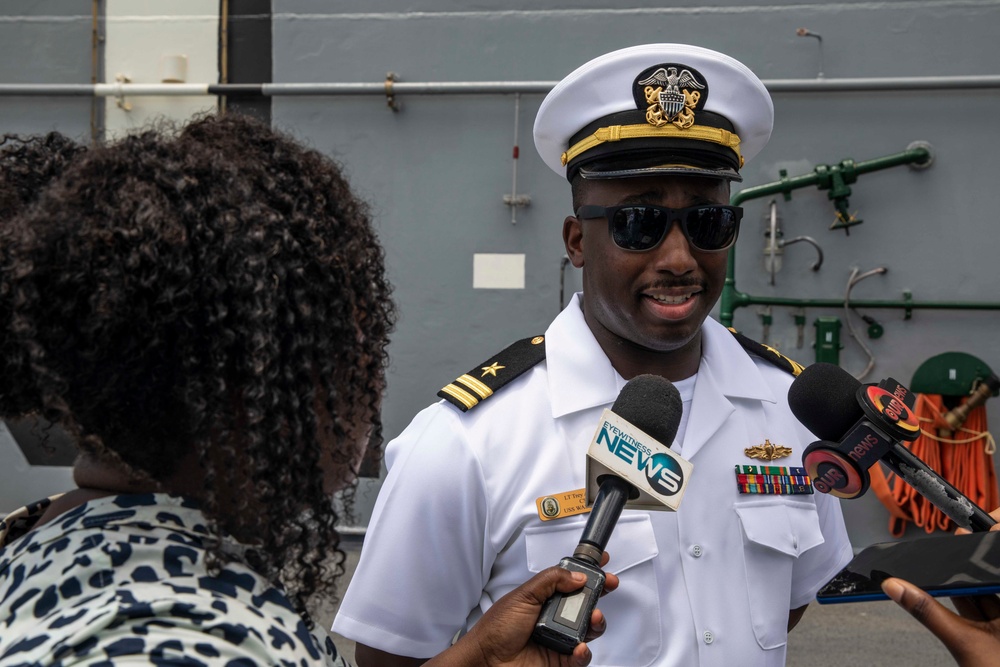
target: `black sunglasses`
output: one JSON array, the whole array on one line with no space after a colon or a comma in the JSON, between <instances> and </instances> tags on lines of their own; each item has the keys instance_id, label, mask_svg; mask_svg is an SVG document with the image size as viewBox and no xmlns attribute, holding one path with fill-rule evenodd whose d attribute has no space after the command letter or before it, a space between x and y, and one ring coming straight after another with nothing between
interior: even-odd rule
<instances>
[{"instance_id":1,"label":"black sunglasses","mask_svg":"<svg viewBox=\"0 0 1000 667\"><path fill-rule=\"evenodd\" d=\"M648 251L659 245L670 229L674 220L679 221L682 232L694 249L707 252L721 251L729 248L736 241L743 212L743 208L724 205L704 205L675 209L651 205L623 205L606 207L586 204L576 211L576 217L582 219L607 218L611 236L615 244L622 249L634 251Z\"/></svg>"}]
</instances>

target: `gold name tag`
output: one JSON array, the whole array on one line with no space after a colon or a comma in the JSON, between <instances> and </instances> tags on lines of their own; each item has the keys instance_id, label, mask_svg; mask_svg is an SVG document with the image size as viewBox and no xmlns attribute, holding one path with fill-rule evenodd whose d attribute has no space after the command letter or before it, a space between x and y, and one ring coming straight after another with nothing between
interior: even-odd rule
<instances>
[{"instance_id":1,"label":"gold name tag","mask_svg":"<svg viewBox=\"0 0 1000 667\"><path fill-rule=\"evenodd\" d=\"M547 521L590 512L591 508L586 506L586 499L585 488L544 496L535 499L539 518L543 521Z\"/></svg>"}]
</instances>

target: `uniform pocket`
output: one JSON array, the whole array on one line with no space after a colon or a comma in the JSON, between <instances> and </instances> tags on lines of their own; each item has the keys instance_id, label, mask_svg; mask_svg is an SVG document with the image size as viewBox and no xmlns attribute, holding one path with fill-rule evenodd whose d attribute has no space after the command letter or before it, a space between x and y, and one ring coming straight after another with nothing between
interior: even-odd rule
<instances>
[{"instance_id":1,"label":"uniform pocket","mask_svg":"<svg viewBox=\"0 0 1000 667\"><path fill-rule=\"evenodd\" d=\"M795 559L804 552L824 542L819 526L818 514L814 504L807 502L791 501L781 497L741 503L735 507L744 532L744 562L752 626L759 645L764 649L778 648L787 642L787 620L790 602L792 577Z\"/></svg>"},{"instance_id":2,"label":"uniform pocket","mask_svg":"<svg viewBox=\"0 0 1000 667\"><path fill-rule=\"evenodd\" d=\"M606 570L620 576L620 586L614 593L601 599L598 605L614 626L614 635L603 637L591 645L594 664L622 667L641 667L651 664L660 652L662 641L660 624L661 618L655 569L653 560L659 553L649 517L644 513L630 511L622 514L606 547L611 557ZM527 566L531 572L538 572L557 563L562 557L571 556L577 545L586 521L585 517L580 520L553 526L536 526L525 530Z\"/></svg>"}]
</instances>

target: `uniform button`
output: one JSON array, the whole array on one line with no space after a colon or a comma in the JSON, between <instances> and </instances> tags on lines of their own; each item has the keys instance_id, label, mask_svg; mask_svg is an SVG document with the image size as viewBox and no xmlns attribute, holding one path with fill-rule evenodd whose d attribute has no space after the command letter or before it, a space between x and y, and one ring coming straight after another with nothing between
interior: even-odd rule
<instances>
[{"instance_id":1,"label":"uniform button","mask_svg":"<svg viewBox=\"0 0 1000 667\"><path fill-rule=\"evenodd\" d=\"M704 634L704 642L707 644L712 644L714 641L714 634L710 631L705 631Z\"/></svg>"},{"instance_id":2,"label":"uniform button","mask_svg":"<svg viewBox=\"0 0 1000 667\"><path fill-rule=\"evenodd\" d=\"M691 555L696 558L700 558L703 553L703 548L699 545L693 545L690 550Z\"/></svg>"}]
</instances>

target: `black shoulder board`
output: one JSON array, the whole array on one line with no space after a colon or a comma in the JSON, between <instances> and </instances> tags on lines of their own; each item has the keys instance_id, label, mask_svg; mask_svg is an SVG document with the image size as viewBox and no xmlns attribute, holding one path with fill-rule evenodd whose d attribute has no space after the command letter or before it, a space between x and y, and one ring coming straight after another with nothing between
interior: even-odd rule
<instances>
[{"instance_id":1,"label":"black shoulder board","mask_svg":"<svg viewBox=\"0 0 1000 667\"><path fill-rule=\"evenodd\" d=\"M535 336L517 341L467 373L460 376L454 381L441 389L437 394L464 412L472 408L540 362L545 358L544 336Z\"/></svg>"},{"instance_id":2,"label":"black shoulder board","mask_svg":"<svg viewBox=\"0 0 1000 667\"><path fill-rule=\"evenodd\" d=\"M794 376L798 376L804 369L804 366L793 360L783 355L773 348L753 340L736 331L734 328L730 327L729 330L744 349L748 352L754 355L762 358Z\"/></svg>"}]
</instances>

